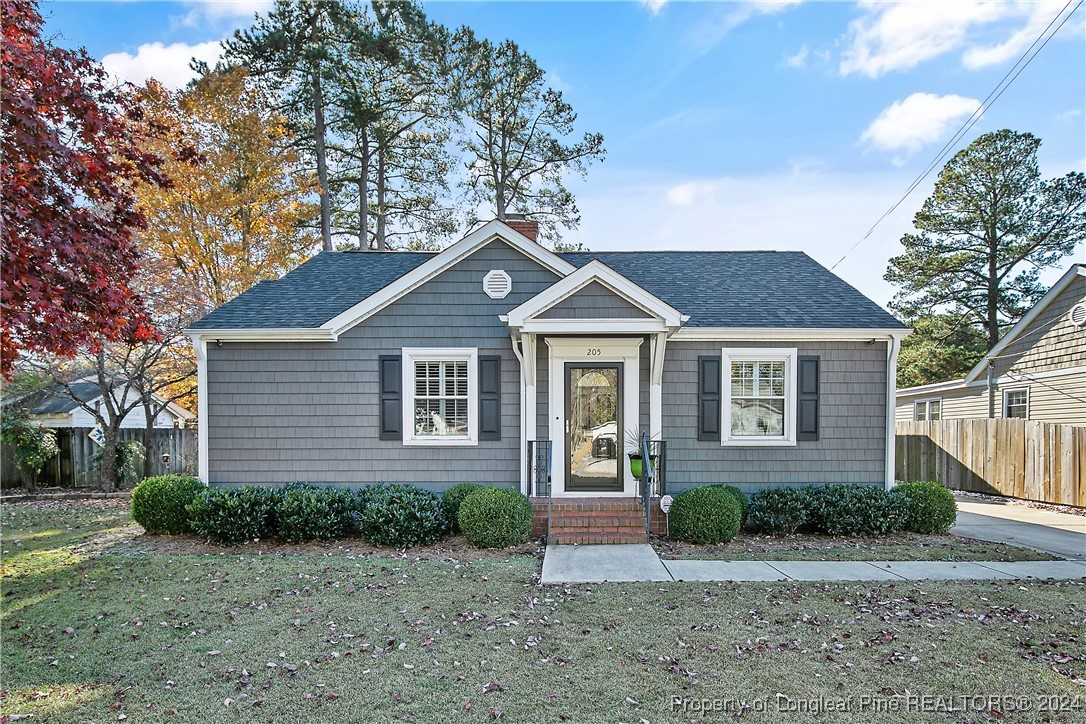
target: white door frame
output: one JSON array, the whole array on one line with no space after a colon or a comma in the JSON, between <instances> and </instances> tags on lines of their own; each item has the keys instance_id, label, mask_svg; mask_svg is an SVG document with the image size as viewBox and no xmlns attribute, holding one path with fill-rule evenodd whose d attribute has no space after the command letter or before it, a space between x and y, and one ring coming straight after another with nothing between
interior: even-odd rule
<instances>
[{"instance_id":1,"label":"white door frame","mask_svg":"<svg viewBox=\"0 0 1086 724\"><path fill-rule=\"evenodd\" d=\"M626 497L636 495L637 483L625 461L627 451L624 430L617 431L623 450L618 461L619 468L622 472L624 484L622 492L565 491L566 454L565 413L565 363L621 363L623 367L623 395L624 425L637 428L640 423L640 370L639 351L643 338L598 338L584 337L545 338L549 353L548 429L552 446L552 496L557 497Z\"/></svg>"}]
</instances>

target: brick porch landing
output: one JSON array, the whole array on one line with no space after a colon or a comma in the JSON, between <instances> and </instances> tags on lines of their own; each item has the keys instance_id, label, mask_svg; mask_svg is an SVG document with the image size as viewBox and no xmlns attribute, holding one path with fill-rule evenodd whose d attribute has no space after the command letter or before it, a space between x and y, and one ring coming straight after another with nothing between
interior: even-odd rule
<instances>
[{"instance_id":1,"label":"brick porch landing","mask_svg":"<svg viewBox=\"0 0 1086 724\"><path fill-rule=\"evenodd\" d=\"M548 537L549 544L642 544L647 541L642 504L638 497L606 498L553 498L550 502L551 521L548 534L548 498L532 498L533 514L533 536ZM657 499L650 501L652 532L663 532L665 524Z\"/></svg>"}]
</instances>

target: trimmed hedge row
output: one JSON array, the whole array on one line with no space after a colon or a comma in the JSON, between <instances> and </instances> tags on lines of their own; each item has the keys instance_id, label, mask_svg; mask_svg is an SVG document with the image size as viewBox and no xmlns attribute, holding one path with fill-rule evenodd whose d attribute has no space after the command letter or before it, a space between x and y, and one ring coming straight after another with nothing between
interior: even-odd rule
<instances>
[{"instance_id":1,"label":"trimmed hedge row","mask_svg":"<svg viewBox=\"0 0 1086 724\"><path fill-rule=\"evenodd\" d=\"M814 532L837 536L878 535L901 530L929 534L947 532L956 520L957 508L952 492L937 483L903 483L888 491L880 487L857 485L828 485L767 489L756 492L748 501L744 494L733 486L717 485L687 489L676 496L670 510L669 523L671 537L695 543L722 543L732 539L744 523L755 533L770 535L790 534L803 527Z\"/></svg>"},{"instance_id":2,"label":"trimmed hedge row","mask_svg":"<svg viewBox=\"0 0 1086 724\"><path fill-rule=\"evenodd\" d=\"M502 547L526 542L531 530L532 515L529 500L516 491L469 484L454 485L443 496L411 485L372 485L356 491L294 483L274 488L253 486L238 488L206 487L196 477L164 476L143 480L132 493L132 515L151 534L193 533L224 546L274 537L291 542L338 539L357 531L375 544L400 548L431 544L460 525L471 544L482 547ZM472 500L467 517L461 515L467 501Z\"/></svg>"}]
</instances>

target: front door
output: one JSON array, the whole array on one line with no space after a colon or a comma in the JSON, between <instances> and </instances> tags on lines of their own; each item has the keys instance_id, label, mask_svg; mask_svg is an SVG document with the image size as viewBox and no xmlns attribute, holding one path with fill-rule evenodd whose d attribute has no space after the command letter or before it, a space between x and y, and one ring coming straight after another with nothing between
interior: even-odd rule
<instances>
[{"instance_id":1,"label":"front door","mask_svg":"<svg viewBox=\"0 0 1086 724\"><path fill-rule=\"evenodd\" d=\"M566 490L612 492L623 491L623 427L622 423L623 363L566 363L565 368Z\"/></svg>"}]
</instances>

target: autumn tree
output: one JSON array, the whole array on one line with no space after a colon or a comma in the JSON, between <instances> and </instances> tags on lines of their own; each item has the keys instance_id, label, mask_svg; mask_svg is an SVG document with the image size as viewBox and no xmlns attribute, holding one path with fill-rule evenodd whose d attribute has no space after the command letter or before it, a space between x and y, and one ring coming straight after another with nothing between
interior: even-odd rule
<instances>
[{"instance_id":1,"label":"autumn tree","mask_svg":"<svg viewBox=\"0 0 1086 724\"><path fill-rule=\"evenodd\" d=\"M989 350L999 341L1003 329L1017 321L1046 292L1038 274L1057 265L1086 237L1086 175L1078 171L1047 180L1041 178L1036 156L1041 140L1028 133L1002 130L982 135L948 162L941 172L933 192L913 219L916 232L903 236L904 253L891 259L885 278L900 287L890 306L908 319L942 312L962 315L983 334Z\"/></svg>"},{"instance_id":2,"label":"autumn tree","mask_svg":"<svg viewBox=\"0 0 1086 724\"><path fill-rule=\"evenodd\" d=\"M467 125L460 144L466 155L466 189L475 204L488 206L498 219L504 220L507 213L518 212L539 222L542 236L555 243L560 237L559 227L575 229L580 218L573 194L564 185L564 177L572 171L584 176L590 163L604 160L603 137L598 133L585 133L579 140L572 138L577 115L558 90L546 86L545 73L532 58L509 39L497 45L476 39L466 29L456 37L459 52L469 60L462 91Z\"/></svg>"},{"instance_id":3,"label":"autumn tree","mask_svg":"<svg viewBox=\"0 0 1086 724\"><path fill-rule=\"evenodd\" d=\"M158 145L190 144L194 152L182 157L166 156L165 172L175 181L169 190L143 184L139 189L139 206L149 223L139 237L151 256L169 261L195 288L195 308L204 312L225 303L261 280L278 278L308 258L316 244L316 237L303 226L314 213L312 175L303 169L284 119L271 110L267 91L249 82L244 68L209 70L186 89L173 93L152 80L142 91L149 114L176 129L176 136L160 136L151 142ZM152 267L160 272L170 266L157 264ZM167 149L151 146L164 155Z\"/></svg>"},{"instance_id":4,"label":"autumn tree","mask_svg":"<svg viewBox=\"0 0 1086 724\"><path fill-rule=\"evenodd\" d=\"M0 156L0 184L3 262L0 277L0 373L9 378L21 353L73 355L80 349L127 335L145 335L140 301L129 286L139 259L133 236L145 227L144 219L135 202L134 187L139 182L162 185L158 158L139 144L139 127L155 133L154 126L138 126L142 111L136 96L108 85L106 72L84 52L59 48L41 37L42 18L31 0L0 0L3 20Z\"/></svg>"}]
</instances>

